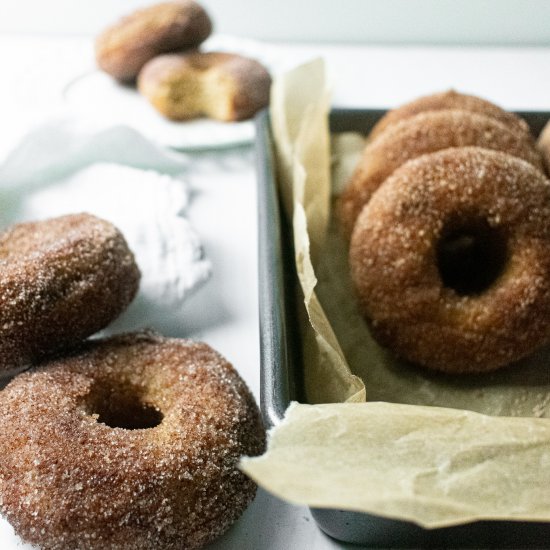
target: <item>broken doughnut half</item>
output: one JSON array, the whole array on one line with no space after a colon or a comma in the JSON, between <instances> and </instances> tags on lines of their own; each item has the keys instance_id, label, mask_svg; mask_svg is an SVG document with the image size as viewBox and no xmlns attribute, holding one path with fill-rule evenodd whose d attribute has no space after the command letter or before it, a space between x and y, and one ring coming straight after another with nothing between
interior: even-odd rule
<instances>
[{"instance_id":1,"label":"broken doughnut half","mask_svg":"<svg viewBox=\"0 0 550 550\"><path fill-rule=\"evenodd\" d=\"M180 121L202 117L206 117L222 121L235 121L248 119L268 104L271 78L265 67L255 60L235 54L216 52L195 52L183 54L169 54L158 56L147 63L138 76L138 89L162 115L172 120Z\"/></svg>"}]
</instances>

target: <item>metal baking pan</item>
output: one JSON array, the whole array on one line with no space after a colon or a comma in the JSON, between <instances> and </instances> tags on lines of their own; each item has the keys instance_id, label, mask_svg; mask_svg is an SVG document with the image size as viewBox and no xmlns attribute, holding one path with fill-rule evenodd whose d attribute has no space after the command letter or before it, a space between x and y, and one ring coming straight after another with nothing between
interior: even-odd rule
<instances>
[{"instance_id":1,"label":"metal baking pan","mask_svg":"<svg viewBox=\"0 0 550 550\"><path fill-rule=\"evenodd\" d=\"M259 245L259 290L261 369L261 406L264 419L269 427L276 425L282 420L285 410L292 401L305 402L303 388L303 371L299 330L297 324L297 310L304 303L296 298L297 279L290 222L281 208L277 188L274 148L268 111L264 111L256 117L256 154L258 181ZM550 548L550 523L498 521L483 521L439 529L424 529L413 523L362 513L330 509L311 509L312 514L320 528L330 536L343 541L374 547L392 548L415 547L448 548ZM367 134L378 119L384 114L384 110L347 110L337 109L330 112L331 132L355 131ZM530 126L534 136L538 135L550 116L549 112L518 112Z\"/></svg>"}]
</instances>

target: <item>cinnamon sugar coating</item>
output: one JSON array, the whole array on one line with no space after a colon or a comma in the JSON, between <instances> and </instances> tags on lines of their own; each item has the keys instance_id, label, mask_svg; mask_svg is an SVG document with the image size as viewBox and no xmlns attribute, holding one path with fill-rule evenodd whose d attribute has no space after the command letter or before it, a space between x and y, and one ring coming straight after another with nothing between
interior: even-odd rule
<instances>
[{"instance_id":1,"label":"cinnamon sugar coating","mask_svg":"<svg viewBox=\"0 0 550 550\"><path fill-rule=\"evenodd\" d=\"M375 139L367 144L361 159L338 203L338 214L345 236L350 236L357 217L374 192L393 171L407 161L420 155L452 147L477 146L506 152L529 162L542 171L542 160L531 139L521 132L514 131L497 120L486 116L461 110L441 110L417 114L391 125Z\"/></svg>"},{"instance_id":2,"label":"cinnamon sugar coating","mask_svg":"<svg viewBox=\"0 0 550 550\"><path fill-rule=\"evenodd\" d=\"M18 376L0 394L0 509L22 538L45 549L198 549L225 531L240 515L255 496L255 484L236 468L241 455L258 455L264 450L265 436L260 415L251 393L232 366L206 344L160 337L150 333L136 333L85 343L80 351Z\"/></svg>"},{"instance_id":3,"label":"cinnamon sugar coating","mask_svg":"<svg viewBox=\"0 0 550 550\"><path fill-rule=\"evenodd\" d=\"M401 166L385 181L359 216L351 239L350 260L352 276L361 309L375 337L398 356L432 369L459 373L489 371L520 359L550 341L550 181L529 163L507 154L475 147L446 150L422 156ZM482 268L493 271L483 288L463 292L444 282L440 256L440 246L453 231L459 236L454 245L467 236L485 239L488 246L479 259ZM480 265L472 265L470 271L479 270Z\"/></svg>"},{"instance_id":4,"label":"cinnamon sugar coating","mask_svg":"<svg viewBox=\"0 0 550 550\"><path fill-rule=\"evenodd\" d=\"M145 63L157 55L168 52L195 48L212 33L212 21L201 5L191 0L173 0L163 2L137 10L106 29L96 38L95 53L98 66L116 79L123 81L133 81Z\"/></svg>"},{"instance_id":5,"label":"cinnamon sugar coating","mask_svg":"<svg viewBox=\"0 0 550 550\"><path fill-rule=\"evenodd\" d=\"M485 115L498 121L507 126L510 130L517 131L530 135L529 127L525 121L513 113L507 111L488 101L478 97L457 92L453 90L443 92L421 97L390 111L384 115L372 129L370 137L375 138L393 124L422 112L452 109L457 109Z\"/></svg>"},{"instance_id":6,"label":"cinnamon sugar coating","mask_svg":"<svg viewBox=\"0 0 550 550\"><path fill-rule=\"evenodd\" d=\"M120 232L110 223L88 214L77 214L36 222L16 224L0 235L0 376L19 370L47 356L72 346L106 326L126 308L137 292L140 275L133 256Z\"/></svg>"}]
</instances>

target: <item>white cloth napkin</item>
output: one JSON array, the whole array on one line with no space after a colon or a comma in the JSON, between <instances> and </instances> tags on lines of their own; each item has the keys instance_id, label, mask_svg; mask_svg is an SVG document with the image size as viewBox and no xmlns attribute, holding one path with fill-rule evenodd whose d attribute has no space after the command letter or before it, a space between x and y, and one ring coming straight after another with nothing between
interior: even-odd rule
<instances>
[{"instance_id":1,"label":"white cloth napkin","mask_svg":"<svg viewBox=\"0 0 550 550\"><path fill-rule=\"evenodd\" d=\"M106 332L118 332L143 327L150 327L162 331L181 316L184 302L189 295L210 277L212 264L204 256L199 238L184 216L191 195L189 187L182 177L188 159L182 156L177 157L155 146L134 130L124 126L108 126L97 120L88 120L65 115L43 123L28 133L0 166L0 222L3 227L17 221L42 219L77 212L88 212L110 221L121 230L134 254L142 275L138 296L125 313L108 328Z\"/></svg>"}]
</instances>

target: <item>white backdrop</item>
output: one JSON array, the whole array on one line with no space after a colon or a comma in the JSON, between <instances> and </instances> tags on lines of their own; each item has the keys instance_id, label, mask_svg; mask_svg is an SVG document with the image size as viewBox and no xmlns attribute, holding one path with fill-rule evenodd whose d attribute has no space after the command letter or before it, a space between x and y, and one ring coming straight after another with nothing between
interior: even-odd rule
<instances>
[{"instance_id":1,"label":"white backdrop","mask_svg":"<svg viewBox=\"0 0 550 550\"><path fill-rule=\"evenodd\" d=\"M214 19L217 32L270 40L330 42L391 43L487 44L525 44L550 45L550 1L546 0L201 0ZM82 34L95 34L108 23L138 6L152 3L157 0L0 0L0 32L56 32Z\"/></svg>"}]
</instances>

